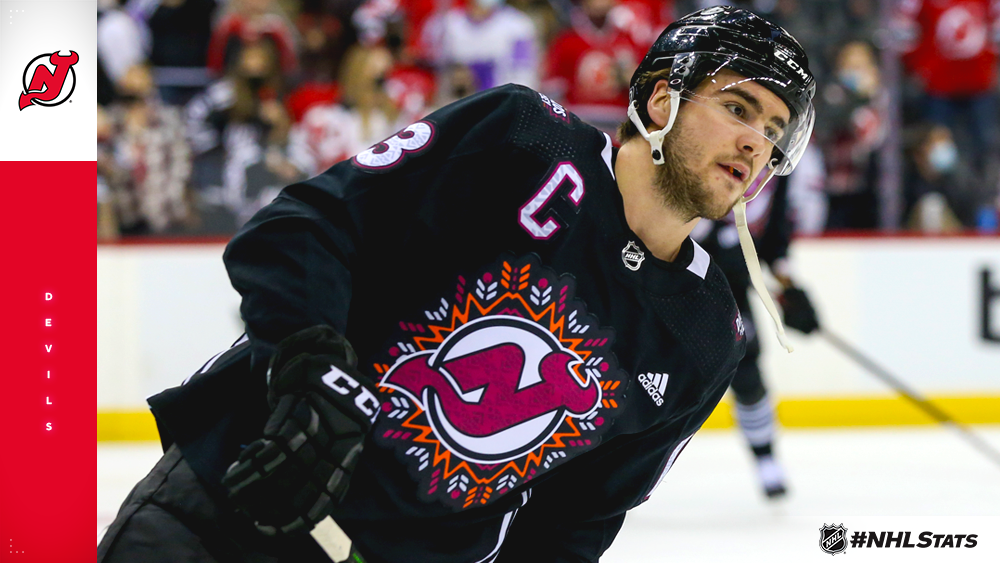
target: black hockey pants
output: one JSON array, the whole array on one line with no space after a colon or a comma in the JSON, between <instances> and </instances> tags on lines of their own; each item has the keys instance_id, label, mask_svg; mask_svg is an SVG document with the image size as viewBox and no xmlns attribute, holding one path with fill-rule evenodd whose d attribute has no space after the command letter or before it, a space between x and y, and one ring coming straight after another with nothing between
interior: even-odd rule
<instances>
[{"instance_id":1,"label":"black hockey pants","mask_svg":"<svg viewBox=\"0 0 1000 563\"><path fill-rule=\"evenodd\" d=\"M330 561L307 535L298 541L259 546L260 538L252 530L249 523L230 514L210 497L176 446L171 446L152 470L130 493L97 549L97 563L224 563L233 562L264 563Z\"/></svg>"}]
</instances>

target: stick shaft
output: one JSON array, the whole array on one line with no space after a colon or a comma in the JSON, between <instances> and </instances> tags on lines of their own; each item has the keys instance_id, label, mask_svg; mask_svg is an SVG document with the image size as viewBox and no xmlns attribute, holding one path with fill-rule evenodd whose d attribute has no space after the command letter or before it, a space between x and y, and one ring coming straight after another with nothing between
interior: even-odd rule
<instances>
[{"instance_id":1,"label":"stick shaft","mask_svg":"<svg viewBox=\"0 0 1000 563\"><path fill-rule=\"evenodd\" d=\"M352 541L329 515L317 524L309 533L334 563L343 563L349 561L353 561L357 563L364 563L363 559L352 548Z\"/></svg>"},{"instance_id":2,"label":"stick shaft","mask_svg":"<svg viewBox=\"0 0 1000 563\"><path fill-rule=\"evenodd\" d=\"M829 343L863 367L935 420L940 423L955 429L968 443L1000 467L1000 453L984 440L965 425L959 422L935 405L848 343L825 328L818 331Z\"/></svg>"}]
</instances>

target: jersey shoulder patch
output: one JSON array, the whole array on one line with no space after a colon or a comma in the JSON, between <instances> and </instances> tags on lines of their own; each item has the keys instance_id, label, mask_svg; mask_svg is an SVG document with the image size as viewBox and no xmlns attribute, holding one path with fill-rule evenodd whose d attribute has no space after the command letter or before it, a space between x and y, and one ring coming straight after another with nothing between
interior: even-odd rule
<instances>
[{"instance_id":1,"label":"jersey shoulder patch","mask_svg":"<svg viewBox=\"0 0 1000 563\"><path fill-rule=\"evenodd\" d=\"M552 117L566 123L570 123L570 114L561 104L553 100L544 94L536 92L539 97L542 104Z\"/></svg>"}]
</instances>

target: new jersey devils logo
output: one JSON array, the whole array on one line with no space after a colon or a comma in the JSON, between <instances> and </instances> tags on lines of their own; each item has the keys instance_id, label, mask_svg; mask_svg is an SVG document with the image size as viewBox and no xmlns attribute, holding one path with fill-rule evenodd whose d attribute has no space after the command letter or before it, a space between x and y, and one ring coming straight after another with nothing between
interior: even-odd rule
<instances>
[{"instance_id":1,"label":"new jersey devils logo","mask_svg":"<svg viewBox=\"0 0 1000 563\"><path fill-rule=\"evenodd\" d=\"M599 445L616 418L630 378L618 366L612 347L614 334L575 297L575 278L544 268L535 254L517 258L505 256L470 279L459 274L455 287L418 318L401 321L382 353L373 357L372 369L380 376L381 413L371 433L377 446L393 450L415 480L421 497L460 510L492 502ZM399 281L406 284L411 273L403 272ZM418 279L425 272L415 270L411 275Z\"/></svg>"},{"instance_id":2,"label":"new jersey devils logo","mask_svg":"<svg viewBox=\"0 0 1000 563\"><path fill-rule=\"evenodd\" d=\"M75 71L72 67L79 61L79 55L74 51L70 51L69 55L62 55L57 52L44 54L35 57L25 68L22 78L22 85L23 91L19 97L19 109L22 110L31 105L50 107L60 105L69 99L75 89L76 83ZM46 61L54 67L54 72L46 65Z\"/></svg>"},{"instance_id":3,"label":"new jersey devils logo","mask_svg":"<svg viewBox=\"0 0 1000 563\"><path fill-rule=\"evenodd\" d=\"M476 320L464 325L450 335L436 350L417 353L396 364L383 379L382 384L406 393L426 411L436 434L458 456L475 463L494 463L516 459L547 441L567 414L574 417L586 416L598 406L601 396L600 385L596 378L586 375L582 381L572 368L582 363L580 356L562 346L550 332L533 322L514 316L497 315Z\"/></svg>"}]
</instances>

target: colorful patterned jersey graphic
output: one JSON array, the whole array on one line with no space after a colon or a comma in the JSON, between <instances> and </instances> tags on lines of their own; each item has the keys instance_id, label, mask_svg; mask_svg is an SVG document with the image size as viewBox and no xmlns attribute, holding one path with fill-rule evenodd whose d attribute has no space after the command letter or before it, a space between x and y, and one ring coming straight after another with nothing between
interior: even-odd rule
<instances>
[{"instance_id":1,"label":"colorful patterned jersey graphic","mask_svg":"<svg viewBox=\"0 0 1000 563\"><path fill-rule=\"evenodd\" d=\"M440 309L425 312L427 325L401 321L398 341L387 352L388 362L374 365L382 376L383 410L374 430L376 443L394 449L418 481L425 500L437 500L457 509L483 505L579 454L596 447L616 414L627 383L612 354L613 330L600 328L598 320L586 313L585 305L574 298L574 278L557 276L532 256L517 260L502 260L469 283L460 275L452 303L442 298Z\"/></svg>"}]
</instances>

